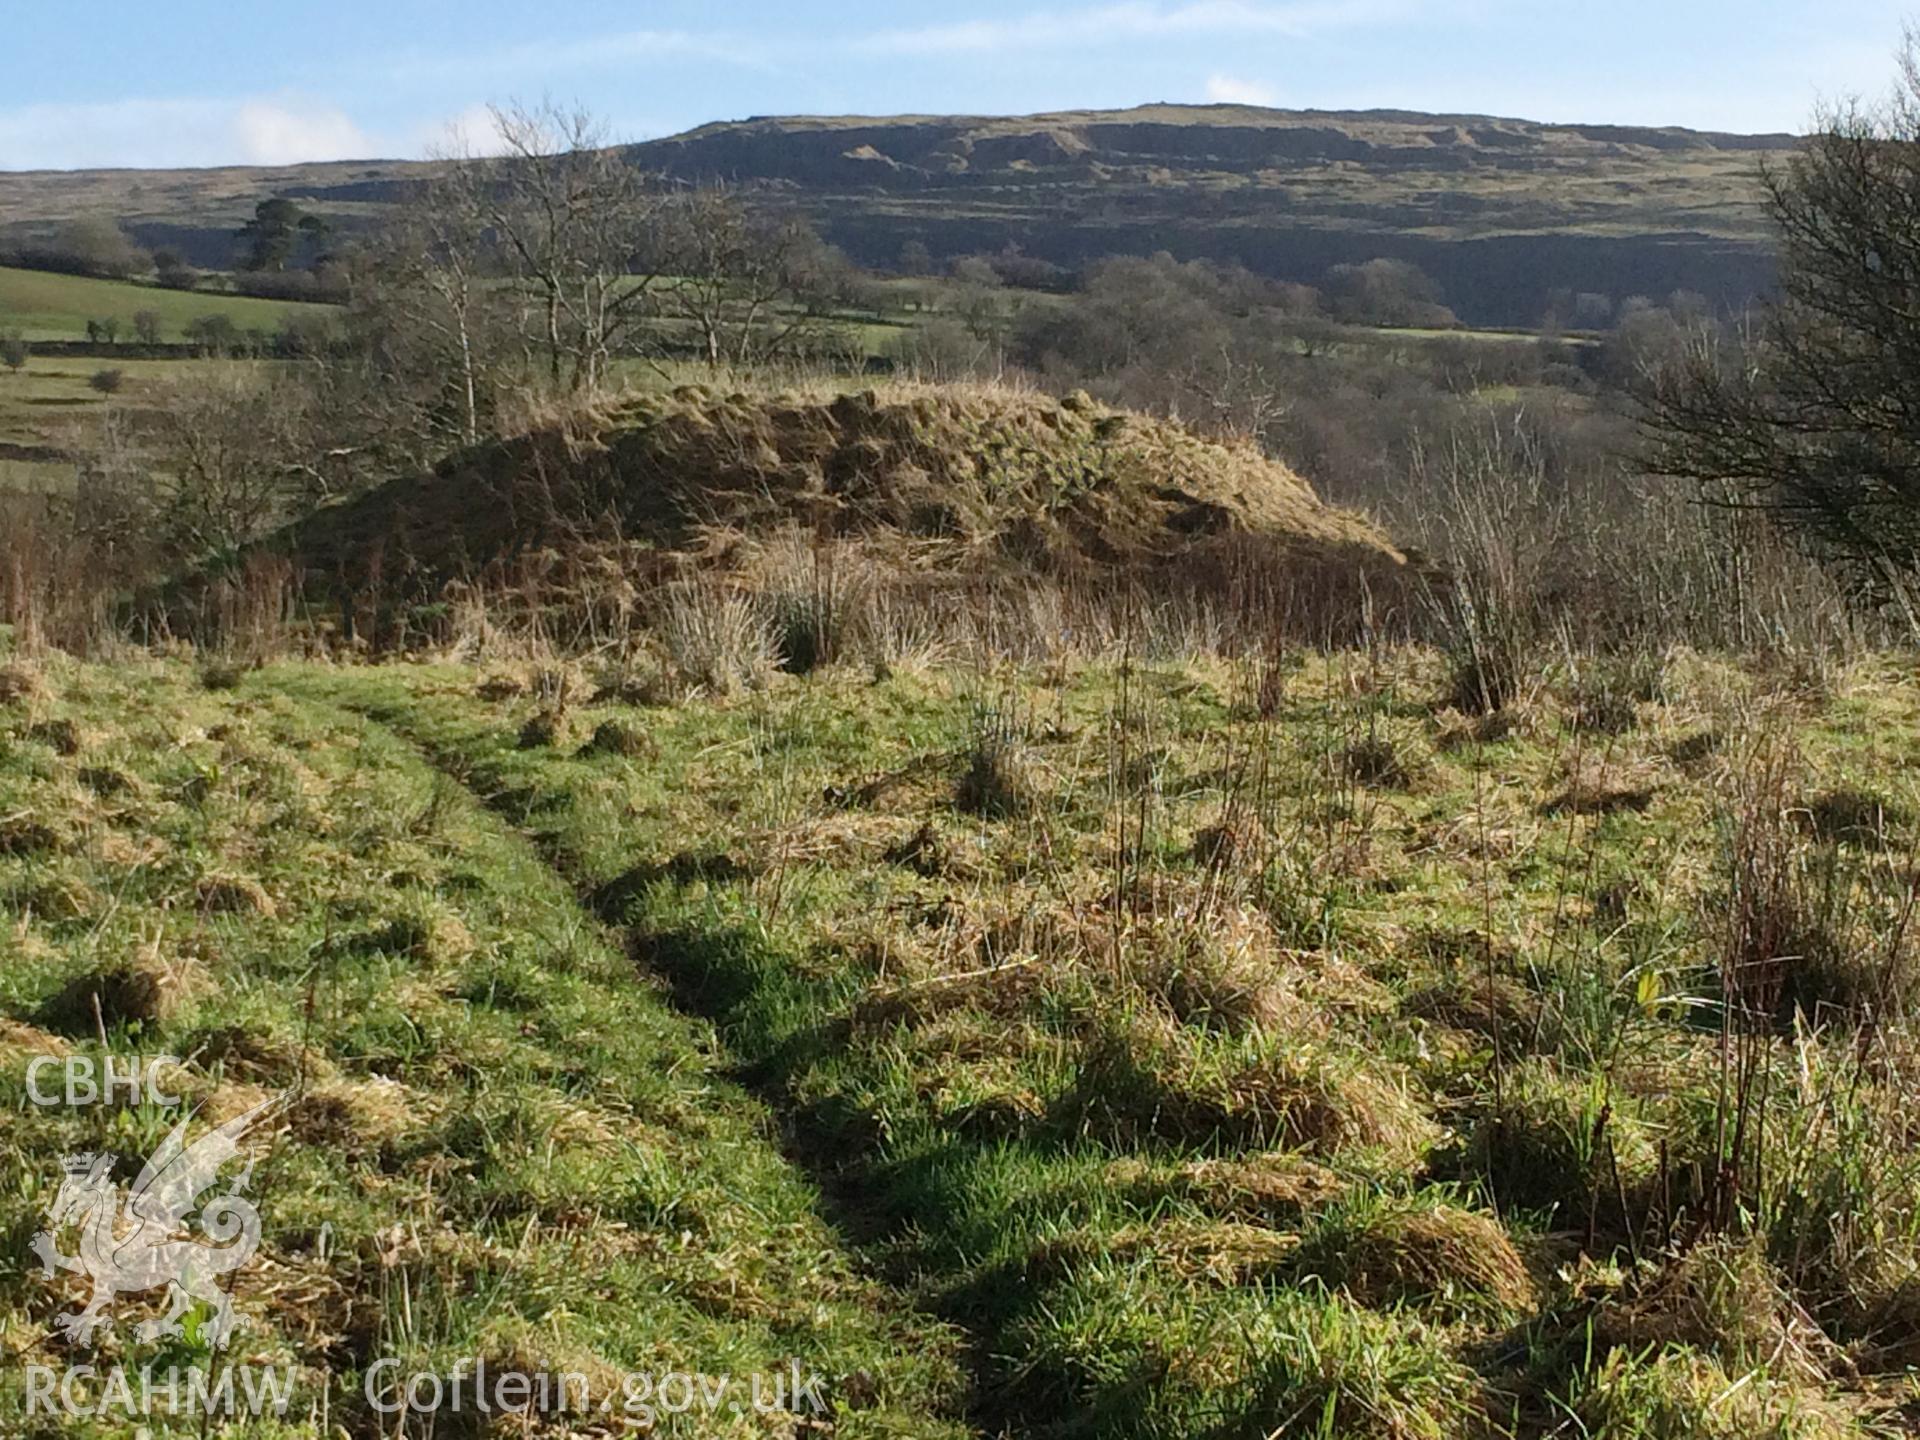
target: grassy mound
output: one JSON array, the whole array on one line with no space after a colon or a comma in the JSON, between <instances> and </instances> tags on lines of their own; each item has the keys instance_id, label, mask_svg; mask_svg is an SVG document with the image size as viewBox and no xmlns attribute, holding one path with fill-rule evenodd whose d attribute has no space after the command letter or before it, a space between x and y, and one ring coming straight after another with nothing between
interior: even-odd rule
<instances>
[{"instance_id":1,"label":"grassy mound","mask_svg":"<svg viewBox=\"0 0 1920 1440\"><path fill-rule=\"evenodd\" d=\"M628 399L606 413L469 451L429 474L402 479L309 518L280 539L311 575L327 577L356 595L428 597L450 582L511 573L524 584L524 557L536 553L555 584L587 554L697 555L705 568L749 569L758 541L796 528L817 539L853 540L898 573L951 576L1167 571L1194 577L1204 556L1223 580L1250 545L1291 565L1397 569L1401 559L1363 519L1324 506L1301 478L1247 446L1207 441L1178 426L1104 408L1080 395L1061 399L988 387L891 387L838 396L717 392L688 385L668 394Z\"/></svg>"}]
</instances>

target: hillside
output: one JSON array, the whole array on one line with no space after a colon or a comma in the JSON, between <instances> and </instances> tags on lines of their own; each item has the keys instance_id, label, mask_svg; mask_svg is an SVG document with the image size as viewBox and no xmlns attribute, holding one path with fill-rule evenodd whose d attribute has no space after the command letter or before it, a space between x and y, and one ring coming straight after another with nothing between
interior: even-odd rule
<instances>
[{"instance_id":1,"label":"hillside","mask_svg":"<svg viewBox=\"0 0 1920 1440\"><path fill-rule=\"evenodd\" d=\"M1063 112L1024 117L765 117L715 124L631 148L636 160L684 178L721 177L768 189L811 214L831 238L864 263L890 265L913 239L940 256L1015 246L1064 265L1111 253L1171 252L1233 260L1279 278L1316 282L1331 264L1395 255L1427 267L1465 319L1486 324L1532 324L1553 289L1660 296L1687 287L1728 305L1744 302L1769 282L1762 221L1751 199L1758 163L1793 146L1791 135L1751 136L1391 111L1298 113L1239 106L1153 106L1121 111ZM145 244L175 244L200 263L225 263L234 226L268 192L300 196L343 226L361 223L424 166L394 162L354 162L277 169L0 175L0 234L42 230L77 212L118 214Z\"/></svg>"},{"instance_id":2,"label":"hillside","mask_svg":"<svg viewBox=\"0 0 1920 1440\"><path fill-rule=\"evenodd\" d=\"M1155 106L1120 112L1071 112L1014 119L912 117L893 120L766 119L711 127L638 148L647 161L679 175L726 175L790 188L850 253L870 262L891 261L911 238L942 255L1016 244L1037 256L1067 265L1111 253L1171 252L1231 260L1284 279L1314 283L1330 265L1389 255L1427 267L1463 316L1486 324L1532 324L1553 288L1657 296L1684 287L1736 304L1765 286L1767 270L1751 188L1758 159L1791 146L1790 136L1741 136L1399 112L1288 112L1236 106Z\"/></svg>"}]
</instances>

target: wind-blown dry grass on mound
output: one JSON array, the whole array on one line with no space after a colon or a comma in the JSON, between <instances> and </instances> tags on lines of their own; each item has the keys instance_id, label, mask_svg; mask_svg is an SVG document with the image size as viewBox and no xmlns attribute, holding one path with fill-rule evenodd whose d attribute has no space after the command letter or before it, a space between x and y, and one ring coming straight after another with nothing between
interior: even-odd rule
<instances>
[{"instance_id":1,"label":"wind-blown dry grass on mound","mask_svg":"<svg viewBox=\"0 0 1920 1440\"><path fill-rule=\"evenodd\" d=\"M1207 440L1177 425L1106 408L1078 394L1064 400L1002 388L893 386L844 395L716 391L698 386L612 401L452 458L430 474L395 479L356 499L315 513L270 542L306 569L309 595L373 614L385 605L439 599L451 582L631 604L634 588L685 573L697 557L702 576L729 575L764 591L770 541L795 533L812 542L847 542L890 577L937 585L1002 576L1097 576L1102 584L1160 575L1188 587L1302 579L1349 594L1368 582L1385 587L1405 569L1402 558L1366 520L1322 504L1302 478L1250 445Z\"/></svg>"}]
</instances>

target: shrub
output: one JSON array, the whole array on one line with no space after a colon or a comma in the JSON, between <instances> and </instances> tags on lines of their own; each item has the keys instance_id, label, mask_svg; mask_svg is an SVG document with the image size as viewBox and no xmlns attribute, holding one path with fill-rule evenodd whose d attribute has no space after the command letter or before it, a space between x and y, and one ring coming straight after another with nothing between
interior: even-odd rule
<instances>
[{"instance_id":1,"label":"shrub","mask_svg":"<svg viewBox=\"0 0 1920 1440\"><path fill-rule=\"evenodd\" d=\"M207 355L223 356L233 352L241 342L241 332L232 320L223 314L213 313L194 318L185 327L185 338Z\"/></svg>"},{"instance_id":2,"label":"shrub","mask_svg":"<svg viewBox=\"0 0 1920 1440\"><path fill-rule=\"evenodd\" d=\"M199 272L174 251L160 250L154 254L155 279L162 287L178 290L193 290L199 282Z\"/></svg>"},{"instance_id":3,"label":"shrub","mask_svg":"<svg viewBox=\"0 0 1920 1440\"><path fill-rule=\"evenodd\" d=\"M845 659L860 623L864 585L851 551L844 558L831 547L821 546L790 529L762 548L756 567L776 638L782 668L794 674L805 674Z\"/></svg>"}]
</instances>

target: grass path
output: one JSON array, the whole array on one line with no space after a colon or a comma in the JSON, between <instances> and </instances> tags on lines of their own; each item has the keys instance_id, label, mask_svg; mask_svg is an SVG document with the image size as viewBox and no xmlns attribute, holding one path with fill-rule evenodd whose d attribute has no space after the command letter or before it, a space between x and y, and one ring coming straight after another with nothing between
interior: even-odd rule
<instances>
[{"instance_id":1,"label":"grass path","mask_svg":"<svg viewBox=\"0 0 1920 1440\"><path fill-rule=\"evenodd\" d=\"M272 678L299 693L324 696L394 731L483 805L516 827L554 873L576 888L582 902L666 986L681 1012L720 1028L719 1048L734 1055L737 1076L780 1114L785 1154L816 1186L829 1221L917 1303L945 1311L967 1337L974 1391L965 1408L981 1431L1004 1435L1047 1433L1073 1416L1074 1397L1050 1395L1033 1414L1032 1398L1003 1394L1006 1357L995 1350L1006 1334L951 1290L949 1277L927 1273L945 1201L938 1187L904 1205L895 1185L877 1184L868 1137L853 1137L839 1100L811 1104L793 1088L847 995L843 977L811 975L807 961L700 899L709 881L725 882L732 867L689 812L664 825L629 824L623 834L603 833L611 849L589 854L572 828L548 823L578 799L564 781L585 779L599 763L591 754L576 772L551 751L517 746L488 710L470 704L471 676L397 678L394 671L338 673L280 670ZM629 781L651 770L650 782L697 804L701 784L671 767L614 762ZM625 864L659 843L692 845L660 863ZM902 1228L920 1225L935 1231L920 1245ZM1016 1266L1002 1281L1018 1290L1025 1283ZM710 749L735 749L722 737Z\"/></svg>"},{"instance_id":2,"label":"grass path","mask_svg":"<svg viewBox=\"0 0 1920 1440\"><path fill-rule=\"evenodd\" d=\"M14 1092L35 1053L191 1055L190 1100L217 1117L282 1089L293 1092L281 1135L258 1169L266 1247L235 1293L248 1320L247 1358L296 1370L299 1416L233 1433L309 1433L322 1414L352 1435L435 1433L427 1416L383 1420L366 1406L361 1381L375 1356L444 1376L476 1356L491 1368L585 1375L614 1412L550 1418L548 1433L613 1433L625 1420L630 1374L779 1375L793 1362L822 1377L836 1435L957 1438L958 1376L951 1336L864 1273L820 1215L815 1189L779 1155L768 1112L730 1079L710 1028L676 1013L520 836L421 761L412 744L334 703L322 684L204 689L184 666L87 667L56 662L0 708L0 896L15 924L0 932L0 1047L13 1123L0 1130L0 1169L20 1182L0 1202L10 1259L38 1226L61 1155L92 1148L144 1156L174 1118L157 1108L33 1111ZM22 1365L67 1363L46 1330L54 1306L36 1272L0 1269L0 1429L28 1435L118 1433L125 1427L23 1416ZM761 1435L768 1421L729 1410L653 1417L661 1434ZM143 1344L124 1326L107 1352L126 1366L207 1362L172 1341ZM155 1434L196 1433L185 1419L152 1424Z\"/></svg>"},{"instance_id":3,"label":"grass path","mask_svg":"<svg viewBox=\"0 0 1920 1440\"><path fill-rule=\"evenodd\" d=\"M238 1292L250 1357L295 1366L333 1429L400 1435L355 1397L375 1355L444 1375L462 1359L591 1374L769 1372L793 1357L826 1377L836 1436L1066 1440L1826 1439L1911 1432L1917 1413L1901 1256L1920 1254L1905 1089L1854 1069L1855 1046L1796 1031L1772 1042L1764 1232L1702 1234L1719 1045L1691 1016L1712 1000L1712 916L1727 806L1806 817L1781 842L1846 878L1859 927L1899 902L1920 799L1897 764L1920 744L1920 696L1906 671L1865 670L1826 693L1688 656L1616 692L1547 696L1492 726L1435 708L1434 656L1307 658L1273 684L1226 660L818 676L665 705L645 674L560 667L278 665L245 675L168 663L0 665L0 1076L14 1087L33 1053L189 1054L192 1099L221 1114L283 1089L294 1096L258 1176L269 1243ZM67 1153L149 1154L172 1117L152 1107L40 1112L13 1095L0 1137L0 1256L23 1255ZM19 1362L59 1362L45 1281L0 1265L0 1428L34 1437L125 1428L22 1424ZM1800 760L1774 800L1740 799L1752 746L1790 734ZM660 1434L764 1435L751 1416L658 1417ZM1845 966L1800 977L1828 1011L1859 999ZM133 1365L179 1355L122 1331L112 1355Z\"/></svg>"},{"instance_id":4,"label":"grass path","mask_svg":"<svg viewBox=\"0 0 1920 1440\"><path fill-rule=\"evenodd\" d=\"M918 754L940 808L967 712L939 687L896 686L861 700L836 687L772 702L648 712L653 727L630 759L619 754L632 719L568 736L516 736L518 707L477 702L471 672L342 675L347 702L402 732L531 838L607 922L625 926L685 1011L711 1020L748 1081L774 1105L841 1227L900 1285L970 1336L973 1422L988 1434L1214 1438L1268 1433L1438 1435L1475 1420L1477 1382L1423 1329L1380 1317L1294 1271L1292 1252L1323 1255L1409 1215L1468 1227L1464 1243L1490 1239L1444 1190L1383 1202L1376 1176L1397 1161L1391 1118L1341 1148L1342 1178L1304 1154L1288 1109L1208 1121L1204 1079L1137 1073L1152 1057L1098 1052L1130 1043L1133 995L1090 974L1071 982L1050 1022L1017 1021L998 1039L993 1000L966 992L942 1033L878 1013L873 952L842 929L844 905L894 917L911 897L885 894L887 873L824 864L803 840L790 864L774 853L818 808L819 783ZM1489 1270L1465 1276L1440 1313L1496 1319L1528 1282L1497 1235ZM1305 1199L1359 1184L1300 1239ZM1342 1084L1313 1067L1348 1063L1318 1055L1280 1087ZM1208 1064L1243 1065L1262 1049L1226 1036ZM951 1008L939 976L925 1020ZM1028 838L1014 825L993 827L995 846ZM1203 695L1187 721L1203 724L1215 702ZM1097 712L1110 698L1098 689L1081 698ZM1405 1106L1381 1091L1369 1103Z\"/></svg>"},{"instance_id":5,"label":"grass path","mask_svg":"<svg viewBox=\"0 0 1920 1440\"><path fill-rule=\"evenodd\" d=\"M848 669L733 696L654 704L659 688L613 674L600 694L568 667L273 668L261 682L347 707L393 729L516 831L667 988L680 1013L713 1027L728 1071L767 1104L838 1235L910 1313L932 1314L965 1337L965 1417L977 1432L1059 1440L1419 1440L1583 1434L1644 1440L1812 1440L1897 1432L1902 1402L1793 1339L1794 1283L1817 1302L1836 1267L1794 1234L1680 1243L1639 1265L1655 1223L1698 1203L1660 1157L1712 1138L1713 1038L1664 997L1701 994L1722 791L1754 724L1791 724L1808 753L1806 813L1827 813L1878 767L1872 747L1910 740L1915 697L1870 685L1818 703L1702 661L1617 696L1592 736L1555 700L1498 729L1434 709L1436 677L1411 655L1363 672L1352 658L1305 663L1272 701L1250 673L1206 662L868 676ZM1913 1243L1906 1199L1836 1201L1885 1248ZM1821 1109L1782 1092L1770 1134L1834 1149ZM1839 1307L1830 1322L1863 1363L1902 1373L1882 1330L1849 1333ZM1880 883L1879 852L1832 852L1862 886ZM1781 1057L1815 1078L1846 1058L1804 1049ZM1893 1095L1847 1121L1881 1136Z\"/></svg>"}]
</instances>

